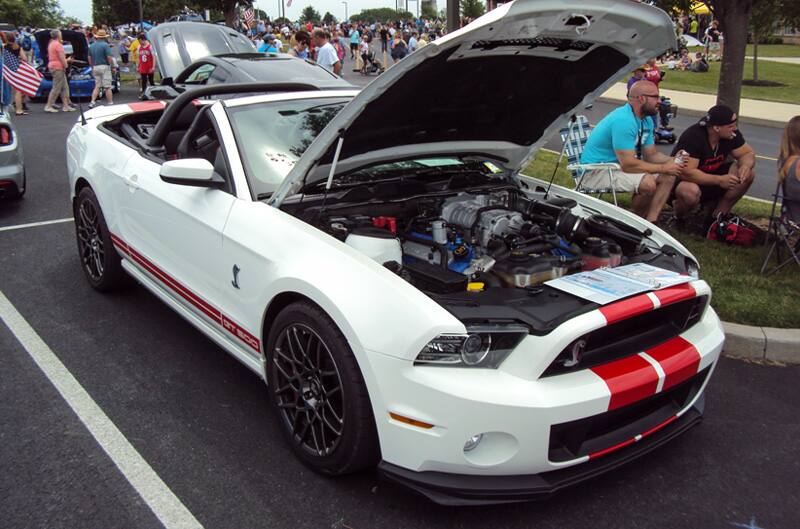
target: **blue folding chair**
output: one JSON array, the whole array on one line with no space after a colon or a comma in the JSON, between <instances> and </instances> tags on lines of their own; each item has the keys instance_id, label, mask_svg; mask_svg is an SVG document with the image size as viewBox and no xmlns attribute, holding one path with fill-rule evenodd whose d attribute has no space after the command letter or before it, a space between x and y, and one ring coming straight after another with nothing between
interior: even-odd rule
<instances>
[{"instance_id":1,"label":"blue folding chair","mask_svg":"<svg viewBox=\"0 0 800 529\"><path fill-rule=\"evenodd\" d=\"M575 184L575 190L581 193L602 195L606 193L611 193L613 197L613 203L617 206L616 185L613 170L621 170L620 165L616 163L606 163L582 164L580 159L592 128L586 116L582 115L572 116L567 127L562 128L559 132L563 145L559 158L559 164L566 154L568 162L567 169L571 171ZM583 186L583 178L588 170L605 169L608 174L608 187L588 188Z\"/></svg>"}]
</instances>

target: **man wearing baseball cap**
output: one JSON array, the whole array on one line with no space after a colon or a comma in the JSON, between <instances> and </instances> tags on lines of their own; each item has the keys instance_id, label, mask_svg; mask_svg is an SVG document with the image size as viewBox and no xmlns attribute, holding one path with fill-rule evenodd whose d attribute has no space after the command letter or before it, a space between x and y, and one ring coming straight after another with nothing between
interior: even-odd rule
<instances>
[{"instance_id":1,"label":"man wearing baseball cap","mask_svg":"<svg viewBox=\"0 0 800 529\"><path fill-rule=\"evenodd\" d=\"M112 95L112 75L115 64L112 50L108 42L108 34L104 29L100 29L94 34L95 40L89 47L89 62L91 66L95 81L95 86L91 95L90 108L96 106L98 97L102 89L105 93L105 97L109 105L113 104Z\"/></svg>"},{"instance_id":2,"label":"man wearing baseball cap","mask_svg":"<svg viewBox=\"0 0 800 529\"><path fill-rule=\"evenodd\" d=\"M755 152L746 142L742 134L737 128L737 114L726 105L716 105L696 124L689 127L683 132L673 150L673 155L682 150L687 152L689 157L687 166L681 173L675 187L673 205L676 218L680 220L684 219L699 205L713 205L713 215L720 213L729 213L734 205L748 190L754 179Z\"/></svg>"}]
</instances>

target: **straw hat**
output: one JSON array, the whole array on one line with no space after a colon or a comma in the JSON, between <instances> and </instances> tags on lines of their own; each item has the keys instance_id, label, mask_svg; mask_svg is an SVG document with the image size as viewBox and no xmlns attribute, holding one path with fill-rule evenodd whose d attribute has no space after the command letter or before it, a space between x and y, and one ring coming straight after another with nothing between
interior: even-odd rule
<instances>
[{"instance_id":1,"label":"straw hat","mask_svg":"<svg viewBox=\"0 0 800 529\"><path fill-rule=\"evenodd\" d=\"M107 39L109 36L105 30L101 29L94 33L94 37L98 39Z\"/></svg>"}]
</instances>

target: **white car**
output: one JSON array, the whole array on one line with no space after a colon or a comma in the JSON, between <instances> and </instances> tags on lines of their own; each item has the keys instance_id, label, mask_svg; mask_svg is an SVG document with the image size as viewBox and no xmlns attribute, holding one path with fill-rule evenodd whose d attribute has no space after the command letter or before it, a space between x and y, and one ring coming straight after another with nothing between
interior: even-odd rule
<instances>
[{"instance_id":1,"label":"white car","mask_svg":"<svg viewBox=\"0 0 800 529\"><path fill-rule=\"evenodd\" d=\"M323 91L296 85L225 85L202 87L167 104L158 101L96 108L71 130L66 147L81 264L91 286L105 292L129 274L265 381L287 441L304 464L324 474L337 475L376 465L387 478L406 484L440 503L463 504L524 500L594 476L670 440L701 420L704 388L719 357L724 335L693 257L680 243L640 218L601 201L518 174L548 135L635 65L675 45L668 15L642 3L602 0L518 1L500 6L468 26L415 52L361 91ZM686 282L665 288L650 283L644 292L612 303L592 301L544 282L591 268L638 263L683 274ZM195 100L191 99L240 92L266 95Z\"/></svg>"}]
</instances>

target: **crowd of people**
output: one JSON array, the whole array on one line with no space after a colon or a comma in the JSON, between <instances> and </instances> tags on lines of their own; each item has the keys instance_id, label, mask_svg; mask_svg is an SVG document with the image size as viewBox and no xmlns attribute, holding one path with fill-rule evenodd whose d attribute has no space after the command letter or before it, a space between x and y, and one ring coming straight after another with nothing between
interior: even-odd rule
<instances>
[{"instance_id":1,"label":"crowd of people","mask_svg":"<svg viewBox=\"0 0 800 529\"><path fill-rule=\"evenodd\" d=\"M259 52L268 53L286 52L297 57L314 60L334 73L340 73L346 60L353 60L353 70L365 73L386 68L390 58L394 64L445 33L443 22L424 19L405 21L371 22L357 21L333 24L325 24L317 28L312 23L271 25L268 21L255 20L245 30Z\"/></svg>"}]
</instances>

